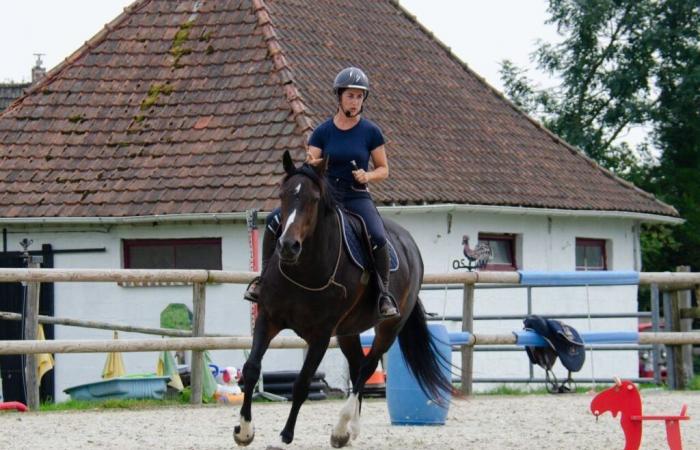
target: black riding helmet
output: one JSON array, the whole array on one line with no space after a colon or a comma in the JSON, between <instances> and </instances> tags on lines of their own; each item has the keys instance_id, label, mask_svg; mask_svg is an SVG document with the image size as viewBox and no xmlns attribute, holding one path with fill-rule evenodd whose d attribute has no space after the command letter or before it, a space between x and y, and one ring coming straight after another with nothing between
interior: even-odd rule
<instances>
[{"instance_id":1,"label":"black riding helmet","mask_svg":"<svg viewBox=\"0 0 700 450\"><path fill-rule=\"evenodd\" d=\"M360 89L364 91L364 98L367 98L369 94L369 80L365 73L361 69L354 67L349 67L342 70L336 75L333 86L333 90L336 96L340 96L343 90L350 88Z\"/></svg>"}]
</instances>

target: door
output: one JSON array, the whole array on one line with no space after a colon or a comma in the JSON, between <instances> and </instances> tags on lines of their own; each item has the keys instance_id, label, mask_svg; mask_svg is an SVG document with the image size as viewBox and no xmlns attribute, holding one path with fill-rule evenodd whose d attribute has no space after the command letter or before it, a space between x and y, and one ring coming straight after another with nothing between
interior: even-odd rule
<instances>
[{"instance_id":1,"label":"door","mask_svg":"<svg viewBox=\"0 0 700 450\"><path fill-rule=\"evenodd\" d=\"M26 403L24 387L23 365L24 355L0 355L0 370L2 377L3 397L4 401L18 401ZM25 289L20 282L15 283L0 283L0 311L7 312L22 313L22 309ZM0 320L0 340L22 340L22 322L13 320ZM53 316L54 310L53 283L42 283L40 293L40 303L39 314ZM42 402L51 402L55 398L54 391L54 373L52 369L45 374L41 381L40 392L40 398ZM27 267L20 252L0 252L0 268L18 268ZM43 256L42 268L53 268L53 255L50 245L42 245L42 252L30 252L34 255L39 255ZM46 340L54 338L54 332L53 325L44 325Z\"/></svg>"}]
</instances>

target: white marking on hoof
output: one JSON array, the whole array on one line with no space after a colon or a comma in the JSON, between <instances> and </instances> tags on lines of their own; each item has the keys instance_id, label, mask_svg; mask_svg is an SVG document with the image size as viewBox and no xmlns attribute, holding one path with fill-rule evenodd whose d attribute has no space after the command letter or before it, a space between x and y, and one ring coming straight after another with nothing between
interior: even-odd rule
<instances>
[{"instance_id":1,"label":"white marking on hoof","mask_svg":"<svg viewBox=\"0 0 700 450\"><path fill-rule=\"evenodd\" d=\"M240 446L246 446L250 444L253 440L255 435L255 431L252 422L245 421L241 416L240 425L234 428L234 439L236 443Z\"/></svg>"},{"instance_id":2,"label":"white marking on hoof","mask_svg":"<svg viewBox=\"0 0 700 450\"><path fill-rule=\"evenodd\" d=\"M355 405L355 409L353 413L352 417L350 421L349 428L352 440L355 440L359 436L360 432L360 402L356 398Z\"/></svg>"},{"instance_id":3,"label":"white marking on hoof","mask_svg":"<svg viewBox=\"0 0 700 450\"><path fill-rule=\"evenodd\" d=\"M359 402L357 394L351 394L340 412L339 420L333 430L331 437L331 444L337 448L344 446L348 442L349 438L355 439L359 433Z\"/></svg>"}]
</instances>

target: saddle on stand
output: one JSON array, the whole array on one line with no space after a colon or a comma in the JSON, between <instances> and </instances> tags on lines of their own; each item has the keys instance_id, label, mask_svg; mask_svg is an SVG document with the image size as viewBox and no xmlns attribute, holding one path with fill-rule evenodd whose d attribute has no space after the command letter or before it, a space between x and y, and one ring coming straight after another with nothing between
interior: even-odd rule
<instances>
[{"instance_id":1,"label":"saddle on stand","mask_svg":"<svg viewBox=\"0 0 700 450\"><path fill-rule=\"evenodd\" d=\"M572 327L558 320L550 319L537 315L529 315L523 321L525 329L536 333L545 340L548 345L544 347L525 346L526 352L531 362L545 369L546 387L550 393L563 393L575 391L575 384L571 374L580 370L585 360L585 349L583 341L577 331ZM558 356L568 373L567 379L560 383L557 379L552 370Z\"/></svg>"}]
</instances>

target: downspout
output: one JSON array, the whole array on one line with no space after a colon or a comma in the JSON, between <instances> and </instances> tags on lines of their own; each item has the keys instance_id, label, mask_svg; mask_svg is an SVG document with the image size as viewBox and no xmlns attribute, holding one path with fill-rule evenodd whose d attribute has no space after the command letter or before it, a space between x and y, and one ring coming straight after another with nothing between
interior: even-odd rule
<instances>
[{"instance_id":1,"label":"downspout","mask_svg":"<svg viewBox=\"0 0 700 450\"><path fill-rule=\"evenodd\" d=\"M632 227L633 237L633 250L634 270L638 272L642 271L641 248L641 224L639 220L635 220Z\"/></svg>"}]
</instances>

